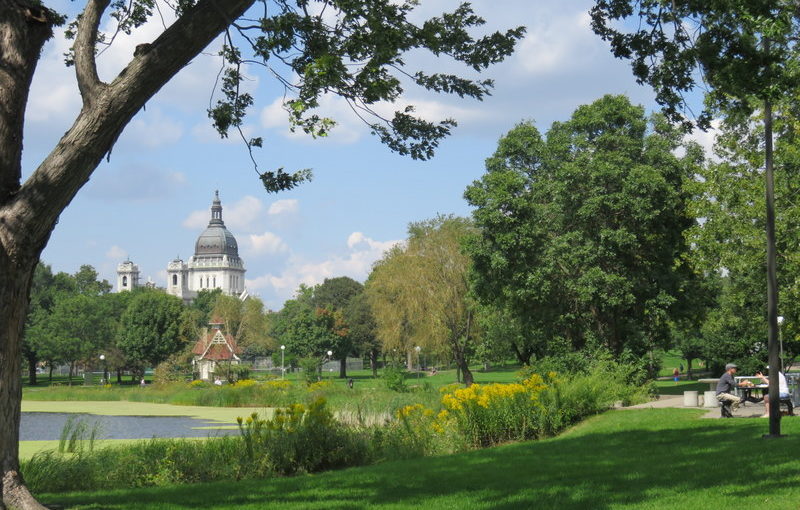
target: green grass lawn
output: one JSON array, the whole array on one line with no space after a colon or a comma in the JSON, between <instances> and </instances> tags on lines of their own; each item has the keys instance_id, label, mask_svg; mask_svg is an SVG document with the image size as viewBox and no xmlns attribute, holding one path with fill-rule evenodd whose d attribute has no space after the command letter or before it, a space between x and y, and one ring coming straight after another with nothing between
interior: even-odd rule
<instances>
[{"instance_id":1,"label":"green grass lawn","mask_svg":"<svg viewBox=\"0 0 800 510\"><path fill-rule=\"evenodd\" d=\"M789 436L778 440L761 439L767 427L767 420L751 419L715 420L699 418L703 410L658 409L614 411L592 418L557 438L509 445L456 455L391 462L374 466L289 478L83 493L41 495L44 502L63 505L72 509L199 509L232 510L273 508L302 509L428 508L441 509L620 509L624 508L671 509L747 508L796 509L800 500L800 418L783 420L783 430Z\"/></svg>"}]
</instances>

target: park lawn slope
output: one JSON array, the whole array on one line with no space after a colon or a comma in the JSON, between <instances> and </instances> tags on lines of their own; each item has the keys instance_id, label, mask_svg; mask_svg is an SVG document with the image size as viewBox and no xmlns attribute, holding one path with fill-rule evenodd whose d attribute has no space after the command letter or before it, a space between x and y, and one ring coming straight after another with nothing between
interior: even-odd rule
<instances>
[{"instance_id":1,"label":"park lawn slope","mask_svg":"<svg viewBox=\"0 0 800 510\"><path fill-rule=\"evenodd\" d=\"M783 428L788 437L777 440L760 439L767 427L766 419L713 420L700 418L704 411L672 409L614 410L586 421L556 438L513 444L456 455L389 462L379 465L291 478L65 494L43 494L42 501L77 509L211 509L218 510L278 508L298 509L425 508L458 509L495 509L636 508L657 509L678 508L699 509L733 507L797 508L800 497L800 418L783 419Z\"/></svg>"}]
</instances>

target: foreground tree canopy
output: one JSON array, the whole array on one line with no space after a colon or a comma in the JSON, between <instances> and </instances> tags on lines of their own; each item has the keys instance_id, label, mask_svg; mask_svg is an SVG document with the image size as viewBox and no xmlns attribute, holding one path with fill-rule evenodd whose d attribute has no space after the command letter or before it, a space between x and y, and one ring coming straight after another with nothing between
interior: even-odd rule
<instances>
[{"instance_id":1,"label":"foreground tree canopy","mask_svg":"<svg viewBox=\"0 0 800 510\"><path fill-rule=\"evenodd\" d=\"M0 163L0 460L3 482L3 500L15 508L42 508L25 488L18 466L18 434L21 395L20 374L21 339L34 269L60 214L88 179L130 120L160 88L222 33L225 41L221 54L227 63L220 81L220 98L208 113L221 136L239 127L253 98L238 91L244 63L262 64L285 85L292 98L285 104L294 126L316 135L324 135L333 123L313 112L323 94L341 95L370 125L374 133L393 150L417 158L430 158L437 144L455 123L451 119L435 124L415 117L410 107L385 120L374 114L374 104L397 99L409 82L430 90L481 99L490 90L492 82L408 68L403 56L411 50L426 50L437 56L446 56L478 72L510 55L523 32L522 28L476 37L470 32L484 23L467 4L417 25L410 18L416 2L307 0L182 0L175 2L152 0L87 0L66 33L75 40L68 60L75 70L83 107L70 128L24 183L21 179L24 117L30 86L44 44L52 35L54 27L68 22L67 17L49 8L39 0L0 0ZM133 31L166 9L173 12L175 20L154 41L139 45L124 69L108 83L98 77L96 60L99 46L113 42L115 34L101 34L98 29L105 20L117 20L117 31ZM305 171L293 174L278 170L259 173L266 190L275 191L291 188L309 176ZM245 141L249 149L262 145L259 137Z\"/></svg>"},{"instance_id":2,"label":"foreground tree canopy","mask_svg":"<svg viewBox=\"0 0 800 510\"><path fill-rule=\"evenodd\" d=\"M595 31L610 43L615 56L631 60L633 72L640 82L650 84L656 90L656 98L670 118L690 128L691 122L681 116L688 110L683 93L702 87L705 97L705 107L698 119L699 127L708 127L713 114L725 117L728 122L741 122L747 127L752 113L760 111L763 116L763 143L766 249L766 286L769 362L772 367L779 366L777 253L776 249L773 162L773 105L786 96L795 96L800 84L797 62L797 34L800 29L800 11L793 0L708 1L680 0L661 2L635 0L598 0L592 11L592 26ZM770 434L776 437L780 435L777 371L770 373ZM628 18L638 18L638 23L617 23Z\"/></svg>"},{"instance_id":3,"label":"foreground tree canopy","mask_svg":"<svg viewBox=\"0 0 800 510\"><path fill-rule=\"evenodd\" d=\"M694 272L685 260L687 248L683 233L694 223L687 210L688 195L684 185L698 170L699 147L687 146L683 158L674 154L681 145L681 134L657 117L648 121L642 107L632 105L624 96L607 96L592 104L579 107L568 121L554 123L543 139L532 123L520 124L501 139L496 153L486 161L487 173L466 190L466 199L477 208L473 214L479 231L471 237L467 248L473 259L475 292L484 303L509 310L524 323L526 332L539 342L533 353L540 355L601 344L619 355L626 348L639 355L665 343L669 335L668 319L681 313L682 295Z\"/></svg>"}]
</instances>

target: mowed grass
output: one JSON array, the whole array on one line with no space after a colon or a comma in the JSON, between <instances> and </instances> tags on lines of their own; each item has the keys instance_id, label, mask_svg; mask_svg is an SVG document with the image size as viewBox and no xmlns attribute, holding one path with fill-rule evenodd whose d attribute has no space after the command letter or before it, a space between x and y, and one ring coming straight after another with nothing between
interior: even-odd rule
<instances>
[{"instance_id":1,"label":"mowed grass","mask_svg":"<svg viewBox=\"0 0 800 510\"><path fill-rule=\"evenodd\" d=\"M592 418L557 438L509 445L456 455L384 463L380 465L291 478L82 493L40 495L44 502L74 509L199 509L232 510L274 508L301 509L429 509L622 509L797 508L800 501L800 418L787 418L782 423L786 438L766 440L761 438L767 427L767 420L751 419L715 420L700 418L704 411L674 409L617 410Z\"/></svg>"}]
</instances>

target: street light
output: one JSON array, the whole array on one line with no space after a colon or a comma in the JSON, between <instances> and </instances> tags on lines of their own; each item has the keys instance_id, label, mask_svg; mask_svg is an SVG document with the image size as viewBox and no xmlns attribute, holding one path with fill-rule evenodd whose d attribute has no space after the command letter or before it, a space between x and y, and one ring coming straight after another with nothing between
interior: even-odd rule
<instances>
[{"instance_id":1,"label":"street light","mask_svg":"<svg viewBox=\"0 0 800 510\"><path fill-rule=\"evenodd\" d=\"M328 350L327 353L328 358L328 362L330 361L333 353L331 350ZM333 368L329 369L330 375L330 379L332 379L332 374Z\"/></svg>"},{"instance_id":2,"label":"street light","mask_svg":"<svg viewBox=\"0 0 800 510\"><path fill-rule=\"evenodd\" d=\"M101 354L99 357L100 361L104 362L103 363L103 379L102 383L105 384L107 383L108 379L107 371L106 366L106 358L104 354Z\"/></svg>"},{"instance_id":3,"label":"street light","mask_svg":"<svg viewBox=\"0 0 800 510\"><path fill-rule=\"evenodd\" d=\"M284 359L285 345L281 345L280 347L281 351L281 369L282 375L281 379L284 379L285 373L284 363Z\"/></svg>"},{"instance_id":4,"label":"street light","mask_svg":"<svg viewBox=\"0 0 800 510\"><path fill-rule=\"evenodd\" d=\"M784 316L778 316L777 319L779 336L780 350L780 365L781 365L780 369L781 373L784 369L784 357L782 341L782 329L781 327L784 322Z\"/></svg>"},{"instance_id":5,"label":"street light","mask_svg":"<svg viewBox=\"0 0 800 510\"><path fill-rule=\"evenodd\" d=\"M420 346L416 346L415 349L418 359L418 381L420 377L421 368L420 355L421 348Z\"/></svg>"}]
</instances>

